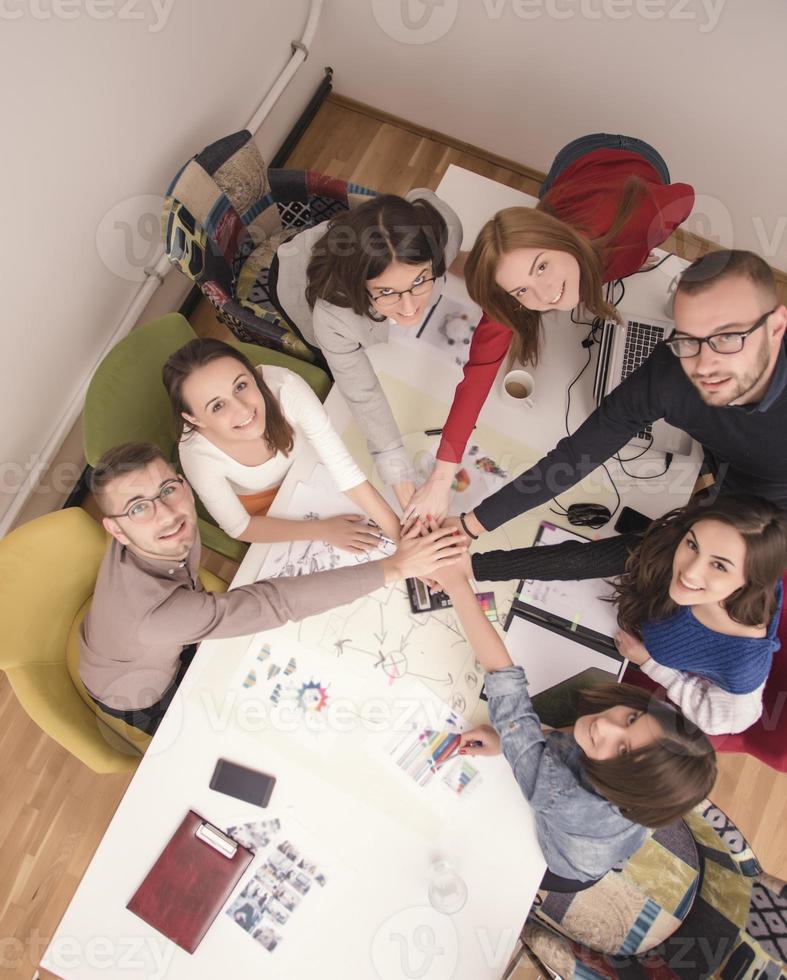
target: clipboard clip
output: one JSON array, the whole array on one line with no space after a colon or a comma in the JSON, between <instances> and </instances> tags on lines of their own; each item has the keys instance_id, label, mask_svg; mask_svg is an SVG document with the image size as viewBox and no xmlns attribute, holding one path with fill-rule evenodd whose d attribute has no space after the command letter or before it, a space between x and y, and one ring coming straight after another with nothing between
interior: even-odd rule
<instances>
[{"instance_id":1,"label":"clipboard clip","mask_svg":"<svg viewBox=\"0 0 787 980\"><path fill-rule=\"evenodd\" d=\"M195 836L227 858L233 858L237 852L238 846L236 842L213 825L204 820L197 828L195 832Z\"/></svg>"}]
</instances>

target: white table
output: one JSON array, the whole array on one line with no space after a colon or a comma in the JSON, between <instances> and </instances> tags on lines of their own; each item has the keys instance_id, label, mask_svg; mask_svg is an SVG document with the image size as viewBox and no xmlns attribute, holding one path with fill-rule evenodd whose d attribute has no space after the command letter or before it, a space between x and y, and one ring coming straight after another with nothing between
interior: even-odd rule
<instances>
[{"instance_id":1,"label":"white table","mask_svg":"<svg viewBox=\"0 0 787 980\"><path fill-rule=\"evenodd\" d=\"M374 978L390 980L418 975L429 960L429 979L500 977L545 867L535 836L532 815L502 757L483 761L483 784L458 807L439 814L408 794L400 794L382 772L364 760L362 740L341 738L329 757L315 758L292 739L243 718L232 681L247 653L249 638L204 642L173 704L143 760L43 958L42 965L63 978L213 978L220 976ZM264 812L211 791L207 786L216 761L221 756L274 773L278 780L271 808L328 844L339 870L309 928L308 941L267 953L222 913L191 957L124 908L189 807L218 825L264 817ZM563 434L564 390L586 356L579 343L583 331L560 316L549 317L544 357L536 372L536 408L507 405L496 386L485 407L473 438L497 455L508 453L507 469L513 474L531 464ZM387 389L403 434L441 426L460 374L422 344L415 358L410 341L375 347L369 353ZM452 165L438 191L463 216L466 248L485 219L498 208L518 203L533 204L533 199ZM618 484L628 503L653 517L687 498L694 476L674 495L675 480L683 471L677 458L666 481L634 486L620 474ZM454 915L439 915L426 901L431 864L446 859L468 885L468 903ZM670 262L649 276L636 277L627 292L640 311L657 306L673 274ZM340 394L334 388L325 405L360 464L370 468L368 455ZM542 507L484 538L488 548L530 543L536 524L548 511ZM297 481L308 478L314 461L304 456L294 464L270 513L283 513ZM575 424L592 409L590 368L574 392L572 418ZM255 580L266 549L253 545L238 572L236 585ZM611 499L609 488L590 477L566 499ZM512 594L511 583L495 584L499 609L504 613ZM461 297L465 287L451 277L449 292Z\"/></svg>"}]
</instances>

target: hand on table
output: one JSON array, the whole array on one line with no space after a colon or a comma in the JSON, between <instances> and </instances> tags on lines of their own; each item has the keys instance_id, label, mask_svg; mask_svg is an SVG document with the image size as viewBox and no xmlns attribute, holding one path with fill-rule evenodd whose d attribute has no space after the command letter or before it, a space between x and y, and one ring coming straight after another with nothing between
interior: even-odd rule
<instances>
[{"instance_id":1,"label":"hand on table","mask_svg":"<svg viewBox=\"0 0 787 980\"><path fill-rule=\"evenodd\" d=\"M621 630L612 637L621 656L633 663L640 666L651 658L643 642L638 638L625 630Z\"/></svg>"},{"instance_id":2,"label":"hand on table","mask_svg":"<svg viewBox=\"0 0 787 980\"><path fill-rule=\"evenodd\" d=\"M365 517L355 514L347 514L319 520L315 529L314 538L325 541L340 549L354 553L364 553L373 549L379 543L379 535L365 523Z\"/></svg>"},{"instance_id":3,"label":"hand on table","mask_svg":"<svg viewBox=\"0 0 787 980\"><path fill-rule=\"evenodd\" d=\"M423 536L416 525L402 535L395 556L383 560L387 582L412 577L427 579L459 562L468 545L467 538L458 533L452 528L439 528Z\"/></svg>"},{"instance_id":4,"label":"hand on table","mask_svg":"<svg viewBox=\"0 0 787 980\"><path fill-rule=\"evenodd\" d=\"M490 756L500 754L501 750L500 738L496 731L490 725L483 725L462 733L460 743L459 754L466 755Z\"/></svg>"}]
</instances>

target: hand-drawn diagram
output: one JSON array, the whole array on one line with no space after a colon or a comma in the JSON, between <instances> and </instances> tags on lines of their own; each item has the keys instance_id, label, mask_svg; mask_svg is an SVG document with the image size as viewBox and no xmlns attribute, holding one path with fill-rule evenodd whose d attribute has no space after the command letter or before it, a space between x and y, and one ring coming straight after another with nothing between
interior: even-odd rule
<instances>
[{"instance_id":1,"label":"hand-drawn diagram","mask_svg":"<svg viewBox=\"0 0 787 980\"><path fill-rule=\"evenodd\" d=\"M426 614L414 614L410 609L405 584L397 583L327 614L285 626L282 631L295 641L312 650L332 651L337 658L348 658L362 669L367 665L384 675L389 686L404 677L415 677L421 680L443 700L461 714L476 704L483 678L477 667L475 658L459 625L453 609L445 609Z\"/></svg>"}]
</instances>

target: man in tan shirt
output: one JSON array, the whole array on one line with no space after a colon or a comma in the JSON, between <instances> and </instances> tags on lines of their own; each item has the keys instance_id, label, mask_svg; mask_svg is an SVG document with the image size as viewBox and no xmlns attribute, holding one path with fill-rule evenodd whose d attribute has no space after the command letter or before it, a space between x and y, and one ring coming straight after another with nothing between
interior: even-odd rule
<instances>
[{"instance_id":1,"label":"man in tan shirt","mask_svg":"<svg viewBox=\"0 0 787 980\"><path fill-rule=\"evenodd\" d=\"M251 634L343 605L403 577L430 576L442 563L456 561L467 545L450 527L424 537L404 537L392 558L306 576L257 582L220 594L205 592L198 578L200 543L193 493L185 479L177 474L154 444L128 443L106 452L92 473L92 490L104 514L103 525L113 538L98 574L92 605L82 625L80 637L80 674L90 695L107 712L152 735L157 728L201 640Z\"/></svg>"}]
</instances>

